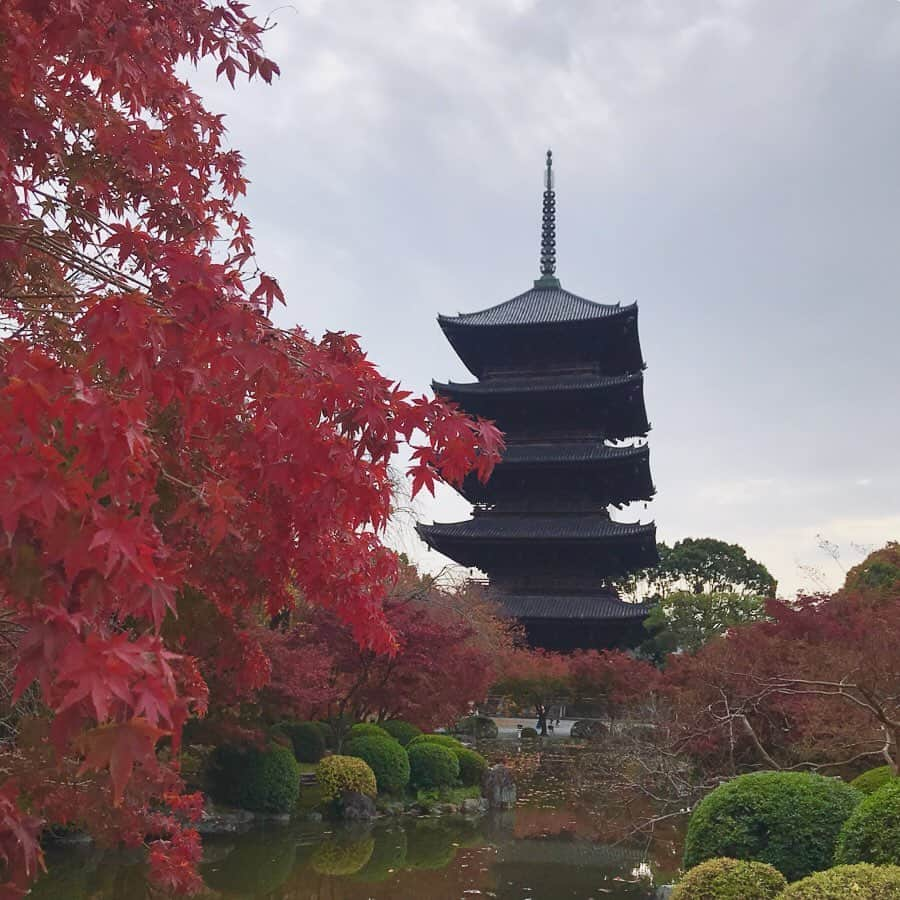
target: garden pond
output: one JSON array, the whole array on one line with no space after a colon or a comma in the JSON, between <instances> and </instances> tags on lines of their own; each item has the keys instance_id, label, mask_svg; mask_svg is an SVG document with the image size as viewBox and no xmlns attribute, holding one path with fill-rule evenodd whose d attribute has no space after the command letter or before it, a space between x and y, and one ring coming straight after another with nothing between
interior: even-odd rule
<instances>
[{"instance_id":1,"label":"garden pond","mask_svg":"<svg viewBox=\"0 0 900 900\"><path fill-rule=\"evenodd\" d=\"M258 827L241 834L205 838L201 871L211 900L409 900L460 900L482 897L542 900L573 898L654 898L656 885L667 883L678 866L682 848L677 828L646 837L628 839L628 808L591 790L579 774L578 751L557 749L521 755L514 767L520 795L516 809L472 818L456 815L382 818L370 825L306 822ZM145 885L143 865L137 857L86 847L61 847L48 850L50 873L34 888L33 900L141 900L157 896Z\"/></svg>"}]
</instances>

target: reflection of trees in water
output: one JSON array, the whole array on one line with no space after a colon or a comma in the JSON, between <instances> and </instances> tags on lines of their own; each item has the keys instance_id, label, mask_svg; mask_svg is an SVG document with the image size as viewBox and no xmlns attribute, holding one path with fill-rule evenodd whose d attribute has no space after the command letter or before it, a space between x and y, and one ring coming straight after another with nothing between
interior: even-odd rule
<instances>
[{"instance_id":1,"label":"reflection of trees in water","mask_svg":"<svg viewBox=\"0 0 900 900\"><path fill-rule=\"evenodd\" d=\"M207 886L228 898L264 897L277 889L287 881L294 869L296 858L297 834L286 828L251 830L233 839L233 848L222 859L217 859L213 843L213 859L201 866L201 873Z\"/></svg>"}]
</instances>

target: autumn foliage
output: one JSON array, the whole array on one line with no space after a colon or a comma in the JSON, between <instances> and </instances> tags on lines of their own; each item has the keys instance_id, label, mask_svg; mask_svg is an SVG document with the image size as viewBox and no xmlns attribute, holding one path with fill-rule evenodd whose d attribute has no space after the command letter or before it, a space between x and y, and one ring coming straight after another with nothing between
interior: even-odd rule
<instances>
[{"instance_id":1,"label":"autumn foliage","mask_svg":"<svg viewBox=\"0 0 900 900\"><path fill-rule=\"evenodd\" d=\"M210 686L222 697L242 698L267 686L279 652L257 626L297 602L331 609L360 646L387 652L398 646L382 604L396 573L396 560L379 538L392 507L388 462L402 443L413 441L412 489L491 470L501 443L493 425L468 419L438 400L413 397L381 376L351 335L278 331L266 316L284 297L276 279L256 268L249 222L234 204L246 188L240 153L225 144L222 117L208 111L181 75L183 64L208 61L233 84L238 76L270 80L279 70L261 51L262 27L237 0L5 0L0 6L0 501L0 596L14 682L11 702L30 695L40 716L22 719L6 750L8 779L0 787L0 855L9 878L8 892L25 885L41 864L36 838L42 821L77 821L112 843L138 844L154 833L149 862L158 881L181 890L196 886L197 834L184 824L199 813L196 798L183 798L175 764L182 726L207 710ZM191 653L190 625L199 621L215 639Z\"/></svg>"}]
</instances>

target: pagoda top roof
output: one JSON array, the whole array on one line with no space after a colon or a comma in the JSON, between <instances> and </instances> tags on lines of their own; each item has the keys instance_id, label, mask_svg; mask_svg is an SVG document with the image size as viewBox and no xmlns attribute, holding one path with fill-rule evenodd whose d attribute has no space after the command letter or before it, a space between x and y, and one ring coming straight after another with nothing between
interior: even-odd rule
<instances>
[{"instance_id":1,"label":"pagoda top roof","mask_svg":"<svg viewBox=\"0 0 900 900\"><path fill-rule=\"evenodd\" d=\"M599 389L643 382L642 372L620 375L534 375L510 378L493 378L478 382L432 382L433 389L437 392L468 394L494 394L530 392L549 392Z\"/></svg>"},{"instance_id":2,"label":"pagoda top roof","mask_svg":"<svg viewBox=\"0 0 900 900\"><path fill-rule=\"evenodd\" d=\"M655 534L655 524L629 523L615 522L605 515L561 515L553 516L483 515L473 519L455 523L437 523L430 525L418 524L417 529L423 537L433 536L448 539L469 539L560 540L564 541L579 540L612 539Z\"/></svg>"},{"instance_id":3,"label":"pagoda top roof","mask_svg":"<svg viewBox=\"0 0 900 900\"><path fill-rule=\"evenodd\" d=\"M481 327L520 325L533 325L605 319L633 309L637 304L605 304L589 300L559 287L535 287L507 301L480 311L452 316L439 315L438 320L441 325Z\"/></svg>"},{"instance_id":4,"label":"pagoda top roof","mask_svg":"<svg viewBox=\"0 0 900 900\"><path fill-rule=\"evenodd\" d=\"M508 444L503 454L502 464L525 465L536 463L575 463L633 459L648 455L650 447L646 444L617 447L594 441L590 442L575 442Z\"/></svg>"},{"instance_id":5,"label":"pagoda top roof","mask_svg":"<svg viewBox=\"0 0 900 900\"><path fill-rule=\"evenodd\" d=\"M520 619L612 620L645 619L652 608L652 604L644 603L630 603L622 600L612 592L604 593L577 595L546 595L542 594L504 595L498 598L505 612L510 615Z\"/></svg>"}]
</instances>

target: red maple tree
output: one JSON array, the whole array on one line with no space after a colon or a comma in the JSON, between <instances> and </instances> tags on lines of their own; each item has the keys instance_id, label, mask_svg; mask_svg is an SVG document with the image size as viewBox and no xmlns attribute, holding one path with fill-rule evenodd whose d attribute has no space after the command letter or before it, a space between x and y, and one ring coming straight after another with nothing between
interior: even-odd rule
<instances>
[{"instance_id":1,"label":"red maple tree","mask_svg":"<svg viewBox=\"0 0 900 900\"><path fill-rule=\"evenodd\" d=\"M157 754L158 739L170 736L173 759L185 719L203 714L208 698L201 662L186 654L175 616L201 598L215 614L206 626L242 648L242 666L217 670L246 690L264 686L270 674L265 650L245 627L247 610L261 603L273 615L290 605L298 589L309 603L331 607L367 648L390 651L394 640L380 605L397 566L379 536L392 507L388 462L402 443L418 439L411 471L415 491L439 478L457 481L473 468L486 477L502 444L491 424L470 420L438 400L413 397L380 375L352 335L328 334L321 340L274 328L267 315L283 296L277 280L255 268L250 225L234 202L245 190L241 155L225 145L222 117L208 111L181 75L180 64L213 60L219 75L272 78L279 70L261 51L262 27L238 0L5 0L0 6L0 473L2 479L0 589L19 697L37 682L43 717L22 724L0 796L0 851L13 893L32 879L41 859L36 839L42 816L52 822L103 809L89 825L117 840L138 843L152 832L151 871L178 890L196 886L197 834L182 825L198 812L195 800L182 798L176 773Z\"/></svg>"}]
</instances>

